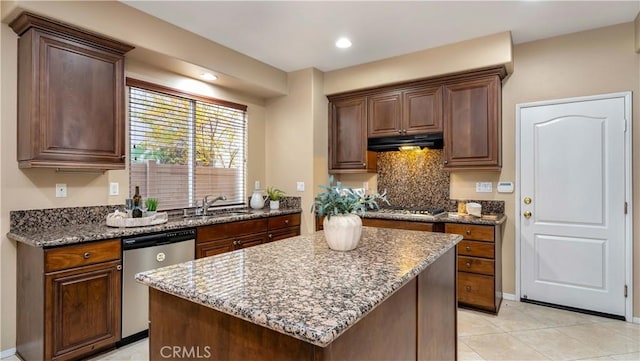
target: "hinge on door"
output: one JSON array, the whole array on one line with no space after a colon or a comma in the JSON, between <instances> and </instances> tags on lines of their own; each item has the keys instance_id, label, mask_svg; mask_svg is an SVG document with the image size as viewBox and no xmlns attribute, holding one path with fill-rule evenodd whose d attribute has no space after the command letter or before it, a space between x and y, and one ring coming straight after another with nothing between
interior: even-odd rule
<instances>
[{"instance_id":1,"label":"hinge on door","mask_svg":"<svg viewBox=\"0 0 640 361\"><path fill-rule=\"evenodd\" d=\"M624 214L627 214L628 212L628 204L626 201L624 204Z\"/></svg>"},{"instance_id":2,"label":"hinge on door","mask_svg":"<svg viewBox=\"0 0 640 361\"><path fill-rule=\"evenodd\" d=\"M627 298L628 296L628 287L626 284L624 287L624 297Z\"/></svg>"}]
</instances>

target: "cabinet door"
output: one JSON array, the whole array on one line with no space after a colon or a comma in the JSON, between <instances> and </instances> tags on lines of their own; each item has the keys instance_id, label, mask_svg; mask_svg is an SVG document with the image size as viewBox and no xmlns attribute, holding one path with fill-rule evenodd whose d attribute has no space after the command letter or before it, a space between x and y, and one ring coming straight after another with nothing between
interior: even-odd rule
<instances>
[{"instance_id":1,"label":"cabinet door","mask_svg":"<svg viewBox=\"0 0 640 361\"><path fill-rule=\"evenodd\" d=\"M491 169L496 170L501 167L501 156L500 145L501 141L500 98L500 80L498 76L469 80L445 85L444 134L445 149L444 147L445 169Z\"/></svg>"},{"instance_id":2,"label":"cabinet door","mask_svg":"<svg viewBox=\"0 0 640 361\"><path fill-rule=\"evenodd\" d=\"M329 105L330 109L329 120L329 173L337 173L375 172L375 152L367 152L367 132L366 101L366 97L356 97L343 99L333 100Z\"/></svg>"},{"instance_id":3,"label":"cabinet door","mask_svg":"<svg viewBox=\"0 0 640 361\"><path fill-rule=\"evenodd\" d=\"M21 167L62 167L114 169L125 169L124 153L124 56L112 53L62 35L41 32L31 28L19 40L20 63L33 64L33 68L19 67L19 81L22 89L30 82L36 86L30 94L19 94L32 98L19 100L18 159Z\"/></svg>"},{"instance_id":4,"label":"cabinet door","mask_svg":"<svg viewBox=\"0 0 640 361\"><path fill-rule=\"evenodd\" d=\"M208 242L198 243L196 246L196 258L202 258L233 251L235 248L234 239L224 239L222 240L217 240Z\"/></svg>"},{"instance_id":5,"label":"cabinet door","mask_svg":"<svg viewBox=\"0 0 640 361\"><path fill-rule=\"evenodd\" d=\"M368 109L367 115L368 121L368 137L375 137L396 136L402 134L401 115L401 91L391 91L369 96L367 101Z\"/></svg>"},{"instance_id":6,"label":"cabinet door","mask_svg":"<svg viewBox=\"0 0 640 361\"><path fill-rule=\"evenodd\" d=\"M417 88L403 92L403 118L402 125L404 134L410 135L422 133L434 133L443 131L442 102L442 86L432 86L424 88Z\"/></svg>"},{"instance_id":7,"label":"cabinet door","mask_svg":"<svg viewBox=\"0 0 640 361\"><path fill-rule=\"evenodd\" d=\"M70 270L47 273L45 277L45 359L64 360L90 354L103 348L110 347L120 340L121 303L121 264L118 260L89 266L74 268Z\"/></svg>"},{"instance_id":8,"label":"cabinet door","mask_svg":"<svg viewBox=\"0 0 640 361\"><path fill-rule=\"evenodd\" d=\"M268 238L266 233L259 233L261 234L247 235L249 236L236 237L234 242L236 249L246 248L259 245L268 242Z\"/></svg>"}]
</instances>

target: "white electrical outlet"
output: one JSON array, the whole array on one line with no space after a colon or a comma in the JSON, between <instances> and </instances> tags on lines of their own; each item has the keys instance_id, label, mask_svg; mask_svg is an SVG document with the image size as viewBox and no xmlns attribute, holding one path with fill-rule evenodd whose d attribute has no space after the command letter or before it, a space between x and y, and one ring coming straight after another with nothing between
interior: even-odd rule
<instances>
[{"instance_id":1,"label":"white electrical outlet","mask_svg":"<svg viewBox=\"0 0 640 361\"><path fill-rule=\"evenodd\" d=\"M56 197L67 197L67 185L65 184L56 184Z\"/></svg>"},{"instance_id":2,"label":"white electrical outlet","mask_svg":"<svg viewBox=\"0 0 640 361\"><path fill-rule=\"evenodd\" d=\"M260 189L261 183L260 185L260 181L256 180L254 183L254 189L256 190Z\"/></svg>"},{"instance_id":3,"label":"white electrical outlet","mask_svg":"<svg viewBox=\"0 0 640 361\"><path fill-rule=\"evenodd\" d=\"M362 184L362 188L366 191L370 190L369 189L369 183L367 182L363 182Z\"/></svg>"},{"instance_id":4,"label":"white electrical outlet","mask_svg":"<svg viewBox=\"0 0 640 361\"><path fill-rule=\"evenodd\" d=\"M476 182L476 192L479 193L491 193L492 191L492 182Z\"/></svg>"},{"instance_id":5,"label":"white electrical outlet","mask_svg":"<svg viewBox=\"0 0 640 361\"><path fill-rule=\"evenodd\" d=\"M304 182L298 182L297 181L296 186L297 191L301 192L305 190L305 186Z\"/></svg>"},{"instance_id":6,"label":"white electrical outlet","mask_svg":"<svg viewBox=\"0 0 640 361\"><path fill-rule=\"evenodd\" d=\"M110 196L115 196L119 195L119 183L115 182L111 182L110 184L109 193Z\"/></svg>"}]
</instances>

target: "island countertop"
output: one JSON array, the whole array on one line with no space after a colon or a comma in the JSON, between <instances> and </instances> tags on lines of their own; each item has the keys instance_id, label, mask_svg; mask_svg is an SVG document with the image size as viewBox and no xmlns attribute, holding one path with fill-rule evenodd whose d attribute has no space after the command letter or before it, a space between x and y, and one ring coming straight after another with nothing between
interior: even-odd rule
<instances>
[{"instance_id":1,"label":"island countertop","mask_svg":"<svg viewBox=\"0 0 640 361\"><path fill-rule=\"evenodd\" d=\"M362 238L357 248L348 252L333 251L328 248L322 231L215 256L136 274L138 281L156 289L322 347L326 346L458 243L463 238L458 235L379 228L363 227Z\"/></svg>"}]
</instances>

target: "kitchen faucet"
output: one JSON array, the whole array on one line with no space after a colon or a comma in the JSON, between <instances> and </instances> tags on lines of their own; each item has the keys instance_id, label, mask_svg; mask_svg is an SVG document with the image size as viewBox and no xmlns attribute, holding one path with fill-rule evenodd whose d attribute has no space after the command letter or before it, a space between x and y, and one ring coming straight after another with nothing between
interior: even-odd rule
<instances>
[{"instance_id":1,"label":"kitchen faucet","mask_svg":"<svg viewBox=\"0 0 640 361\"><path fill-rule=\"evenodd\" d=\"M221 200L223 201L227 199L225 195L220 195L210 201L208 200L211 195L206 195L203 199L202 211L202 215L205 216L207 215L208 208L216 202L216 201Z\"/></svg>"}]
</instances>

